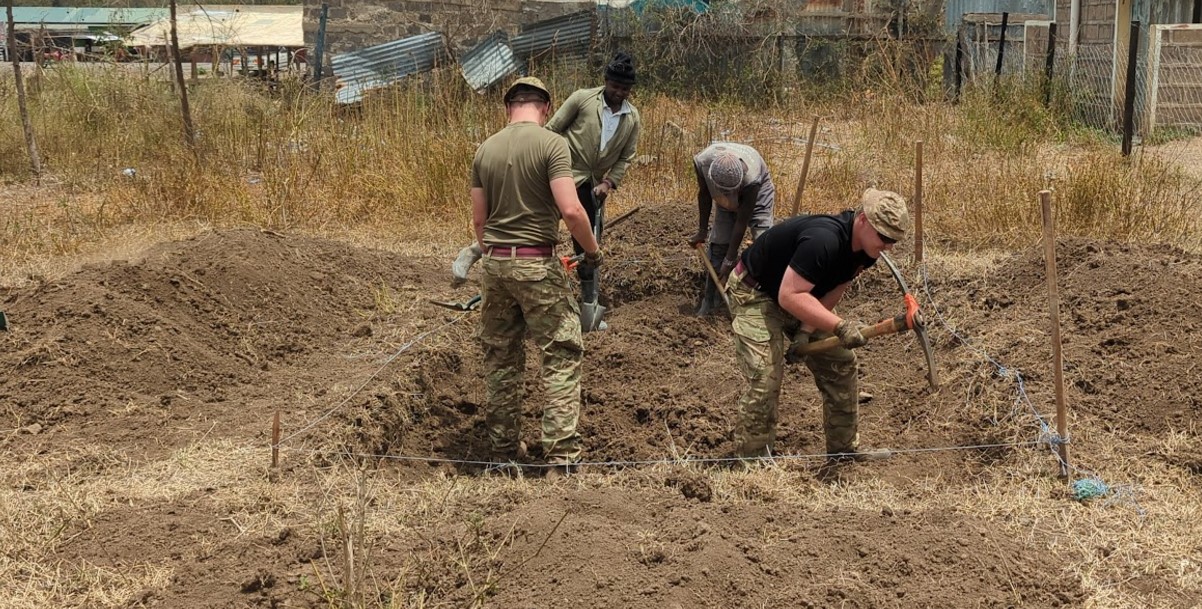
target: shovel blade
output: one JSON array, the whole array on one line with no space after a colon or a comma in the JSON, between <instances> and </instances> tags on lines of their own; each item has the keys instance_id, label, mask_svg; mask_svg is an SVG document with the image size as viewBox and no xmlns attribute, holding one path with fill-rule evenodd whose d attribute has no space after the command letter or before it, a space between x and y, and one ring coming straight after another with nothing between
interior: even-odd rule
<instances>
[{"instance_id":1,"label":"shovel blade","mask_svg":"<svg viewBox=\"0 0 1202 609\"><path fill-rule=\"evenodd\" d=\"M603 306L596 302L589 303L585 302L581 304L581 326L583 332L587 332L596 331L600 326L606 307Z\"/></svg>"}]
</instances>

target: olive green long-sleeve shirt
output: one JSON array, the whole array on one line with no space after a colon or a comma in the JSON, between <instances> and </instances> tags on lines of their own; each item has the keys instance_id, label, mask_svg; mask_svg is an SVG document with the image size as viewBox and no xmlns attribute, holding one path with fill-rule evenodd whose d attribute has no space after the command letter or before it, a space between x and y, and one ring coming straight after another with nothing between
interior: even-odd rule
<instances>
[{"instance_id":1,"label":"olive green long-sleeve shirt","mask_svg":"<svg viewBox=\"0 0 1202 609\"><path fill-rule=\"evenodd\" d=\"M603 87L576 90L560 107L554 115L546 124L546 128L562 135L566 138L571 152L573 180L578 185L589 179L595 184L607 177L616 189L620 185L630 163L634 159L642 120L637 110L630 104L631 112L621 115L617 130L602 151L600 147L602 127L601 113L604 106Z\"/></svg>"}]
</instances>

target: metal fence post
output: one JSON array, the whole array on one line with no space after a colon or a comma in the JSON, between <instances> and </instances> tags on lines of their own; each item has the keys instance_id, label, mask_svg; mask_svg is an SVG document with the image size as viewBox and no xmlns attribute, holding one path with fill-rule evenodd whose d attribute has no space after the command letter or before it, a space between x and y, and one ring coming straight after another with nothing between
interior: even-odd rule
<instances>
[{"instance_id":1,"label":"metal fence post","mask_svg":"<svg viewBox=\"0 0 1202 609\"><path fill-rule=\"evenodd\" d=\"M1006 37L1008 26L1008 12L1002 12L1001 33L998 48L997 60L995 70L995 79L1001 76L1003 67L1004 53L1006 41Z\"/></svg>"},{"instance_id":2,"label":"metal fence post","mask_svg":"<svg viewBox=\"0 0 1202 609\"><path fill-rule=\"evenodd\" d=\"M1048 40L1045 61L1044 102L1045 107L1050 107L1052 94L1052 84L1054 73L1055 50L1056 44L1057 22L1050 22L1048 32Z\"/></svg>"},{"instance_id":3,"label":"metal fence post","mask_svg":"<svg viewBox=\"0 0 1202 609\"><path fill-rule=\"evenodd\" d=\"M1129 39L1128 60L1126 75L1126 86L1124 100L1122 147L1122 156L1129 156L1132 150L1132 143L1134 131L1134 110L1136 90L1137 60L1138 56L1140 21L1132 21Z\"/></svg>"}]
</instances>

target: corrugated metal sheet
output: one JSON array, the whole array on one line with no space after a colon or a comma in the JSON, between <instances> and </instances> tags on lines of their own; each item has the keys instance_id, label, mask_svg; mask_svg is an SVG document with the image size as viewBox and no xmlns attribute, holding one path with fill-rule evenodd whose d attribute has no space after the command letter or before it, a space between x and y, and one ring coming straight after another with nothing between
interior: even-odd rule
<instances>
[{"instance_id":1,"label":"corrugated metal sheet","mask_svg":"<svg viewBox=\"0 0 1202 609\"><path fill-rule=\"evenodd\" d=\"M510 45L515 55L521 58L526 58L549 52L559 55L577 55L587 53L590 48L595 28L595 11L588 10L533 23L522 27L519 34L513 38Z\"/></svg>"},{"instance_id":2,"label":"corrugated metal sheet","mask_svg":"<svg viewBox=\"0 0 1202 609\"><path fill-rule=\"evenodd\" d=\"M33 7L13 7L14 24L20 28L24 25L66 25L83 27L117 25L134 26L149 23L168 16L168 9L150 8L77 8Z\"/></svg>"},{"instance_id":3,"label":"corrugated metal sheet","mask_svg":"<svg viewBox=\"0 0 1202 609\"><path fill-rule=\"evenodd\" d=\"M340 85L335 98L340 103L351 103L360 101L368 90L388 86L410 75L432 70L435 66L449 62L449 54L444 36L436 31L333 56L331 62Z\"/></svg>"},{"instance_id":4,"label":"corrugated metal sheet","mask_svg":"<svg viewBox=\"0 0 1202 609\"><path fill-rule=\"evenodd\" d=\"M513 51L508 44L508 37L504 31L498 31L483 40L459 58L460 67L466 81L475 91L480 92L512 74L525 71L524 62L515 57Z\"/></svg>"},{"instance_id":5,"label":"corrugated metal sheet","mask_svg":"<svg viewBox=\"0 0 1202 609\"><path fill-rule=\"evenodd\" d=\"M976 13L1021 13L1051 16L1054 10L1054 0L946 0L945 11L945 33L954 34L960 26L963 14Z\"/></svg>"}]
</instances>

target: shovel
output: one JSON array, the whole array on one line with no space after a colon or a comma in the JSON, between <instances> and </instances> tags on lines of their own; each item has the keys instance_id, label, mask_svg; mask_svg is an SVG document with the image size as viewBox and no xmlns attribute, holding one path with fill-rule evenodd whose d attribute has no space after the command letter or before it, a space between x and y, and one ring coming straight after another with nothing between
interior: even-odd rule
<instances>
[{"instance_id":1,"label":"shovel","mask_svg":"<svg viewBox=\"0 0 1202 609\"><path fill-rule=\"evenodd\" d=\"M592 281L593 289L591 296L593 300L589 303L586 299L589 295L584 294L582 289L580 312L581 327L585 333L600 329L606 307L599 304L600 281L599 273L595 271ZM600 245L604 222L605 205L597 205L596 197L590 193L596 212L596 220L593 231L596 242Z\"/></svg>"}]
</instances>

